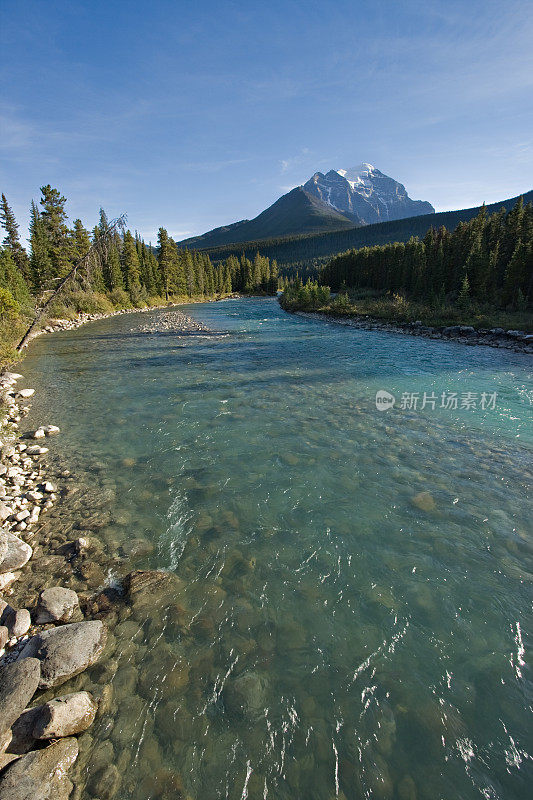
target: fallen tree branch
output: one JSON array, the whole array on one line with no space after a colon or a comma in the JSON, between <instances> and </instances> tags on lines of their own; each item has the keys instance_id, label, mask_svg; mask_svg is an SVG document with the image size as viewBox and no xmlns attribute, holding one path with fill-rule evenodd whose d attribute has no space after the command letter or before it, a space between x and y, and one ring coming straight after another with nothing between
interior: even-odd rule
<instances>
[{"instance_id":1,"label":"fallen tree branch","mask_svg":"<svg viewBox=\"0 0 533 800\"><path fill-rule=\"evenodd\" d=\"M16 348L18 353L26 346L31 338L33 333L45 315L47 309L53 301L59 294L68 282L74 278L78 272L85 268L88 275L90 272L91 262L95 259L99 258L102 263L107 256L107 249L114 233L118 230L124 228L125 222L125 214L110 222L105 230L100 230L98 234L95 238L86 254L76 262L70 271L62 278L57 286L41 308L37 312L33 321Z\"/></svg>"}]
</instances>

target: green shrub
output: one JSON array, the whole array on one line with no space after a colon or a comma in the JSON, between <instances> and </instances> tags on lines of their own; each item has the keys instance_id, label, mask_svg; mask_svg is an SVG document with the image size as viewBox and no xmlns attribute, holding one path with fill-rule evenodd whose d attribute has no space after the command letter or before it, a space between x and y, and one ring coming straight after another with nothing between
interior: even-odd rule
<instances>
[{"instance_id":1,"label":"green shrub","mask_svg":"<svg viewBox=\"0 0 533 800\"><path fill-rule=\"evenodd\" d=\"M0 319L6 319L17 315L20 310L20 305L14 298L10 290L5 288L0 287Z\"/></svg>"},{"instance_id":2,"label":"green shrub","mask_svg":"<svg viewBox=\"0 0 533 800\"><path fill-rule=\"evenodd\" d=\"M108 294L109 301L110 301L115 309L131 308L133 304L132 303L130 296L124 289L120 288L116 288Z\"/></svg>"}]
</instances>

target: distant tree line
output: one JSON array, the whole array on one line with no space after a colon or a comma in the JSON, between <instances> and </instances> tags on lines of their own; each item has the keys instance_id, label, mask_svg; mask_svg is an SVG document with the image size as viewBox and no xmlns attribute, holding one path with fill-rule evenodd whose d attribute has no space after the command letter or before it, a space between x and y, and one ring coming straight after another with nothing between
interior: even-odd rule
<instances>
[{"instance_id":1,"label":"distant tree line","mask_svg":"<svg viewBox=\"0 0 533 800\"><path fill-rule=\"evenodd\" d=\"M431 225L437 228L445 226L448 231L453 231L460 223L472 220L480 212L478 207L413 217L323 233L311 233L260 240L237 244L205 248L214 263L233 255L239 255L243 252L251 259L257 250L272 259L276 259L281 273L290 277L295 277L297 273L304 278L311 277L316 279L321 268L335 255L350 249L357 249L396 242L406 242L413 236L424 237ZM503 206L508 212L517 203L517 197L487 206L487 213L498 212ZM533 191L525 193L525 201L533 200Z\"/></svg>"},{"instance_id":2,"label":"distant tree line","mask_svg":"<svg viewBox=\"0 0 533 800\"><path fill-rule=\"evenodd\" d=\"M414 236L408 241L350 250L335 257L320 272L320 283L331 287L332 292L348 288L364 288L404 293L415 300L457 299L487 302L501 308L524 310L533 300L533 207L531 203L524 205L522 197L509 212L504 209L489 215L484 206L471 221L459 223L452 233L444 227L429 229L422 240Z\"/></svg>"},{"instance_id":3,"label":"distant tree line","mask_svg":"<svg viewBox=\"0 0 533 800\"><path fill-rule=\"evenodd\" d=\"M117 306L145 306L151 298L206 297L229 294L233 292L275 294L279 275L276 262L256 253L252 258L231 256L214 265L208 254L198 251L180 249L164 228L160 228L156 249L129 230L114 233L105 254L89 275L81 276L78 289L105 295ZM67 223L66 200L59 190L47 185L41 188L40 203L31 202L29 249L22 245L19 234L19 226L4 194L0 197L0 222L6 233L0 251L0 316L23 305L29 305L52 291L78 260L87 254L92 242L107 229L109 224L105 212L101 208L99 222L90 233L79 218L69 227Z\"/></svg>"}]
</instances>

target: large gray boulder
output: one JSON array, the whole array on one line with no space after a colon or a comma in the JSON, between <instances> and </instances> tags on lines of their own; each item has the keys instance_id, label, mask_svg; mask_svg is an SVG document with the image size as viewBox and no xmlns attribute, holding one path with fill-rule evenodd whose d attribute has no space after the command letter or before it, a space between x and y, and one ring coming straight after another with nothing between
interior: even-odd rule
<instances>
[{"instance_id":1,"label":"large gray boulder","mask_svg":"<svg viewBox=\"0 0 533 800\"><path fill-rule=\"evenodd\" d=\"M65 775L78 756L78 744L76 738L65 738L43 749L30 752L8 765L0 777L0 800L67 800L73 788L72 782Z\"/></svg>"},{"instance_id":2,"label":"large gray boulder","mask_svg":"<svg viewBox=\"0 0 533 800\"><path fill-rule=\"evenodd\" d=\"M27 753L36 746L36 738L33 734L33 729L38 719L39 713L42 706L25 709L12 726L11 731L11 740L6 749L10 754L22 755Z\"/></svg>"},{"instance_id":3,"label":"large gray boulder","mask_svg":"<svg viewBox=\"0 0 533 800\"><path fill-rule=\"evenodd\" d=\"M88 692L75 692L55 698L38 708L38 714L33 729L33 735L35 739L43 739L67 737L80 733L88 729L94 721L98 708L97 704Z\"/></svg>"},{"instance_id":4,"label":"large gray boulder","mask_svg":"<svg viewBox=\"0 0 533 800\"><path fill-rule=\"evenodd\" d=\"M75 591L67 588L57 586L48 588L42 591L39 597L35 618L36 624L44 624L52 622L70 622L79 621L83 618L79 606L78 596Z\"/></svg>"},{"instance_id":5,"label":"large gray boulder","mask_svg":"<svg viewBox=\"0 0 533 800\"><path fill-rule=\"evenodd\" d=\"M0 573L7 573L19 569L26 564L32 555L32 548L18 537L8 531L3 532L7 545L4 555L0 563Z\"/></svg>"},{"instance_id":6,"label":"large gray boulder","mask_svg":"<svg viewBox=\"0 0 533 800\"><path fill-rule=\"evenodd\" d=\"M42 632L32 637L22 651L19 657L23 659L30 657L38 658L41 663L41 676L39 684L39 688L50 688L61 684L84 670L98 661L104 649L107 636L106 628L100 620L82 622L69 624Z\"/></svg>"},{"instance_id":7,"label":"large gray boulder","mask_svg":"<svg viewBox=\"0 0 533 800\"><path fill-rule=\"evenodd\" d=\"M28 658L22 661L18 660L0 667L0 739L8 731L26 707L36 691L39 685L41 665L39 660L32 658Z\"/></svg>"}]
</instances>

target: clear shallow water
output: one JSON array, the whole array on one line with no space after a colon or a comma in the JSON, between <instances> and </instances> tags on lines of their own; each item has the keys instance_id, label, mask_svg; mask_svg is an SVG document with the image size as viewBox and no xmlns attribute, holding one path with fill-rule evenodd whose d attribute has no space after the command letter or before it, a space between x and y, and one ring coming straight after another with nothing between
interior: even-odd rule
<instances>
[{"instance_id":1,"label":"clear shallow water","mask_svg":"<svg viewBox=\"0 0 533 800\"><path fill-rule=\"evenodd\" d=\"M38 388L30 421L60 424L63 433L52 444L55 454L102 496L105 524L97 530L108 554L125 558L125 568L156 567L174 570L182 582L176 596L118 624L114 717L91 730L88 797L97 796L93 776L106 752L124 775L117 798L258 798L506 798L525 798L532 780L531 679L527 646L531 615L533 560L530 491L533 441L531 359L508 352L350 329L284 314L274 300L239 300L188 307L187 312L224 336L147 334L138 331L159 312L113 318L72 332L36 340L24 364L25 382ZM401 409L402 392L452 392L497 393L496 409ZM376 411L376 390L393 391L398 402L391 412ZM424 512L412 500L428 491L436 507ZM134 559L131 540L141 538L145 544Z\"/></svg>"}]
</instances>

